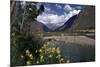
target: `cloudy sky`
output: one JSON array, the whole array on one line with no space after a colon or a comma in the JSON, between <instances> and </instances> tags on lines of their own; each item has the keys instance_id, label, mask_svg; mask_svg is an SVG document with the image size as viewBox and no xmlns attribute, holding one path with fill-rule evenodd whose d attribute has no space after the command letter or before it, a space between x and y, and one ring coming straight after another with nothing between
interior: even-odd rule
<instances>
[{"instance_id":1,"label":"cloudy sky","mask_svg":"<svg viewBox=\"0 0 100 67\"><path fill-rule=\"evenodd\" d=\"M62 26L66 21L67 23L67 20L71 18L73 16L79 14L79 13L82 9L83 7L79 5L63 4L49 3L38 3L37 8L38 6L38 9L40 4L44 5L45 10L44 11L42 14L38 15L36 19L38 19L36 20L44 24L50 29L54 30L59 27Z\"/></svg>"}]
</instances>

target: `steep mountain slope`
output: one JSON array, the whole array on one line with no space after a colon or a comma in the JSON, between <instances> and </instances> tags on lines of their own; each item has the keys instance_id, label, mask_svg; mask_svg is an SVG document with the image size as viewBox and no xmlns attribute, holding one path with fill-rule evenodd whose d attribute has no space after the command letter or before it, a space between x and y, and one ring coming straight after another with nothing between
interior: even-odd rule
<instances>
[{"instance_id":1,"label":"steep mountain slope","mask_svg":"<svg viewBox=\"0 0 100 67\"><path fill-rule=\"evenodd\" d=\"M44 31L43 28L43 24L37 21L34 21L30 23L30 31L33 32L43 32Z\"/></svg>"},{"instance_id":2,"label":"steep mountain slope","mask_svg":"<svg viewBox=\"0 0 100 67\"><path fill-rule=\"evenodd\" d=\"M61 32L66 30L71 27L74 22L75 18L76 20L77 15L74 15L74 16L69 19L69 20L64 23L65 24L61 26L54 30L49 29L46 25L43 25L43 27L44 31L49 32Z\"/></svg>"},{"instance_id":3,"label":"steep mountain slope","mask_svg":"<svg viewBox=\"0 0 100 67\"><path fill-rule=\"evenodd\" d=\"M77 16L78 15L75 15L69 19L65 24L55 30L56 31L64 31L70 28L73 24Z\"/></svg>"},{"instance_id":4,"label":"steep mountain slope","mask_svg":"<svg viewBox=\"0 0 100 67\"><path fill-rule=\"evenodd\" d=\"M76 32L78 30L88 30L95 29L95 7L93 6L86 6L80 13L77 18L74 22L74 23L70 29L66 31L71 32Z\"/></svg>"}]
</instances>

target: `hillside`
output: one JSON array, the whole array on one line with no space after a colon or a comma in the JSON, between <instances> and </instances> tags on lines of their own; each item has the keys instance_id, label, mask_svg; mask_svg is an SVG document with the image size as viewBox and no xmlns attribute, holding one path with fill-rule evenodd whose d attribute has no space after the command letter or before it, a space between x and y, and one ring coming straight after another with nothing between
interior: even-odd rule
<instances>
[{"instance_id":1,"label":"hillside","mask_svg":"<svg viewBox=\"0 0 100 67\"><path fill-rule=\"evenodd\" d=\"M65 31L72 32L77 32L77 30L94 30L95 28L95 7L93 6L85 6L85 7L80 13L77 18L74 22L74 23L70 29L68 30Z\"/></svg>"}]
</instances>

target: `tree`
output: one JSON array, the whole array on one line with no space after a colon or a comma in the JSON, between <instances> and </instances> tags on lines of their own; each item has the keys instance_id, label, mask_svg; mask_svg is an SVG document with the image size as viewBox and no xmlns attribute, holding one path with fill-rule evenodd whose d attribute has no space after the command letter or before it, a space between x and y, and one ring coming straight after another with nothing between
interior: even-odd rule
<instances>
[{"instance_id":1,"label":"tree","mask_svg":"<svg viewBox=\"0 0 100 67\"><path fill-rule=\"evenodd\" d=\"M12 66L17 65L26 65L26 61L28 61L28 58L25 54L25 53L28 49L31 53L32 51L32 55L37 58L38 54L39 53L35 54L35 50L40 48L42 46L43 42L43 40L39 37L35 35L31 34L30 33L30 29L29 31L30 25L30 24L33 20L33 23L35 19L33 18L35 18L40 14L38 10L36 9L36 5L32 5L32 2L27 2L23 4L22 5L22 1L14 1L15 5L14 3L13 10L11 10L12 14L11 12L11 64ZM24 56L24 59L21 59L21 56ZM38 3L33 3L36 4Z\"/></svg>"}]
</instances>

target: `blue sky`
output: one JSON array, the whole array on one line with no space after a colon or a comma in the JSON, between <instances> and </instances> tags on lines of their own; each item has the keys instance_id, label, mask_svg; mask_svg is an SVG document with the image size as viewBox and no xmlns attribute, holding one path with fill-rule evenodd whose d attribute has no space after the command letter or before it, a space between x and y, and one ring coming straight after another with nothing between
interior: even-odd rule
<instances>
[{"instance_id":1,"label":"blue sky","mask_svg":"<svg viewBox=\"0 0 100 67\"><path fill-rule=\"evenodd\" d=\"M68 20L73 16L79 14L80 12L83 8L83 6L79 5L65 4L50 3L49 3L38 3L37 7L40 7L38 6L42 4L42 6L43 4L45 9L44 12L42 14L38 15L36 19L38 19L36 20L44 24L50 29L54 30L59 27L62 26L66 21L67 23L67 19Z\"/></svg>"}]
</instances>

